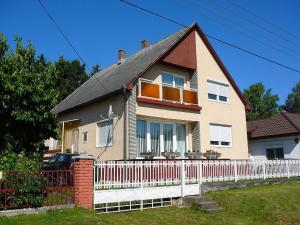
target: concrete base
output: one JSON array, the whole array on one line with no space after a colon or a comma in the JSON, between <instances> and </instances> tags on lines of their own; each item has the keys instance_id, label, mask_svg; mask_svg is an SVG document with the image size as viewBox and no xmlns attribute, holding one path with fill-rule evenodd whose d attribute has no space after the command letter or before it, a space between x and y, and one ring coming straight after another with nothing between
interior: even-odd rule
<instances>
[{"instance_id":1,"label":"concrete base","mask_svg":"<svg viewBox=\"0 0 300 225\"><path fill-rule=\"evenodd\" d=\"M17 209L13 209L9 210L0 211L0 217L5 217L3 216L10 217L8 216L26 215L33 214L44 213L50 210L54 210L70 208L74 208L75 205L73 204L70 204L66 205L62 205L48 206L36 208Z\"/></svg>"}]
</instances>

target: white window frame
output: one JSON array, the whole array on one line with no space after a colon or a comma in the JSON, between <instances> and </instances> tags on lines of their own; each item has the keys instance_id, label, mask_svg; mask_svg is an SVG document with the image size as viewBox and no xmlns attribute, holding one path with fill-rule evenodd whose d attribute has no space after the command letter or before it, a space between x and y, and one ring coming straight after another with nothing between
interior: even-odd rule
<instances>
[{"instance_id":1,"label":"white window frame","mask_svg":"<svg viewBox=\"0 0 300 225\"><path fill-rule=\"evenodd\" d=\"M210 134L210 141L209 139L210 146L214 147L225 148L231 148L233 145L233 138L232 125L221 124L215 123L209 123L209 129L211 129L210 125L211 127L211 125L214 126L225 127L229 127L231 130L231 141L229 145L221 145L222 140L221 139L219 136L219 144L215 145L217 144L210 144L212 143L210 142L214 140L211 140L211 136Z\"/></svg>"},{"instance_id":2,"label":"white window frame","mask_svg":"<svg viewBox=\"0 0 300 225\"><path fill-rule=\"evenodd\" d=\"M164 151L163 126L165 124L172 124L173 128L173 150L174 152L177 151L177 141L176 128L176 124L180 124L185 125L186 133L186 152L190 149L188 148L189 144L189 136L188 123L182 122L177 122L161 120L146 119L142 118L137 118L137 120L142 120L146 121L147 132L146 137L146 148L147 152L150 152L151 151L151 147L150 128L150 123L159 123L160 125L160 156ZM180 156L184 156L184 153L180 153L183 154Z\"/></svg>"},{"instance_id":3,"label":"white window frame","mask_svg":"<svg viewBox=\"0 0 300 225\"><path fill-rule=\"evenodd\" d=\"M208 91L207 93L207 97L209 101L217 102L227 104L231 103L230 102L230 85L227 83L220 81L212 79L208 78L210 79L207 79L207 85L208 87L208 83L213 83L218 85L217 88L217 99L210 99L208 96L208 94L213 94ZM227 101L221 101L219 100L220 94L219 87L220 85L228 87L228 94Z\"/></svg>"},{"instance_id":4,"label":"white window frame","mask_svg":"<svg viewBox=\"0 0 300 225\"><path fill-rule=\"evenodd\" d=\"M99 121L96 124L96 147L99 148L108 147L113 146L114 142L114 120L112 119L107 119ZM99 140L99 133L100 129L99 124L103 122L107 122L108 121L112 121L112 139L111 144L107 144L106 142L106 145L100 145Z\"/></svg>"},{"instance_id":5,"label":"white window frame","mask_svg":"<svg viewBox=\"0 0 300 225\"><path fill-rule=\"evenodd\" d=\"M88 131L85 131L81 134L83 134L83 144L88 143L88 138L89 140L88 135ZM85 142L84 138L86 134L86 140Z\"/></svg>"},{"instance_id":6,"label":"white window frame","mask_svg":"<svg viewBox=\"0 0 300 225\"><path fill-rule=\"evenodd\" d=\"M186 77L183 75L181 75L165 71L162 71L161 76L161 83L165 85L169 85L168 84L164 84L163 81L163 74L167 74L173 76L172 85L172 87L176 87L181 88L183 87L177 86L175 85L175 81L174 77L180 78L184 80L184 84L183 88L187 87L186 86Z\"/></svg>"}]
</instances>

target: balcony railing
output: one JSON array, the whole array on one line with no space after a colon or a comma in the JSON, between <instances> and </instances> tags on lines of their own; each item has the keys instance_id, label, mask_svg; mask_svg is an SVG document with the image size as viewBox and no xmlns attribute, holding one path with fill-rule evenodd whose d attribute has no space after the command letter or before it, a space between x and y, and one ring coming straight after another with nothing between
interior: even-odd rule
<instances>
[{"instance_id":1,"label":"balcony railing","mask_svg":"<svg viewBox=\"0 0 300 225\"><path fill-rule=\"evenodd\" d=\"M170 84L165 84L157 82L151 80L143 79L139 78L139 97L147 98L151 99L164 101L168 101L176 103L191 105L198 105L198 94L197 89L183 87L168 85Z\"/></svg>"}]
</instances>

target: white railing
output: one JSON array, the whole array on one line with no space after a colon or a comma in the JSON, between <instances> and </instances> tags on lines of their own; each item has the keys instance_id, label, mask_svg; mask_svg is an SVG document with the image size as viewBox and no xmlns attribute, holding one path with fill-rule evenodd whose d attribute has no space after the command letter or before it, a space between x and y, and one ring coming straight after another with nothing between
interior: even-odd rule
<instances>
[{"instance_id":1,"label":"white railing","mask_svg":"<svg viewBox=\"0 0 300 225\"><path fill-rule=\"evenodd\" d=\"M94 168L94 186L95 190L119 189L130 188L139 188L186 185L191 184L201 184L205 182L210 182L233 181L255 179L261 179L283 177L300 176L300 160L277 160L259 161L237 160L218 160L214 161L198 160L163 160L159 161L104 161L95 163Z\"/></svg>"}]
</instances>

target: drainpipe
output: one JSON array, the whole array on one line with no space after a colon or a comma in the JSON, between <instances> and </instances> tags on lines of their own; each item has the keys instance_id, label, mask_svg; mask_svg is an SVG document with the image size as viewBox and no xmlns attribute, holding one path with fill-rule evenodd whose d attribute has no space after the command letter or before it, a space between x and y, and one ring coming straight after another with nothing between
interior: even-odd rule
<instances>
[{"instance_id":1,"label":"drainpipe","mask_svg":"<svg viewBox=\"0 0 300 225\"><path fill-rule=\"evenodd\" d=\"M64 145L64 120L62 123L62 142L61 149L61 153L63 153Z\"/></svg>"},{"instance_id":2,"label":"drainpipe","mask_svg":"<svg viewBox=\"0 0 300 225\"><path fill-rule=\"evenodd\" d=\"M127 93L127 89L124 85L123 87L124 104L124 115L123 136L124 134L123 138L124 154L124 160L127 160L128 158L128 149L127 142L128 144L127 137L127 128L128 128L127 124L128 118L127 120L128 110L127 98L128 100Z\"/></svg>"}]
</instances>

